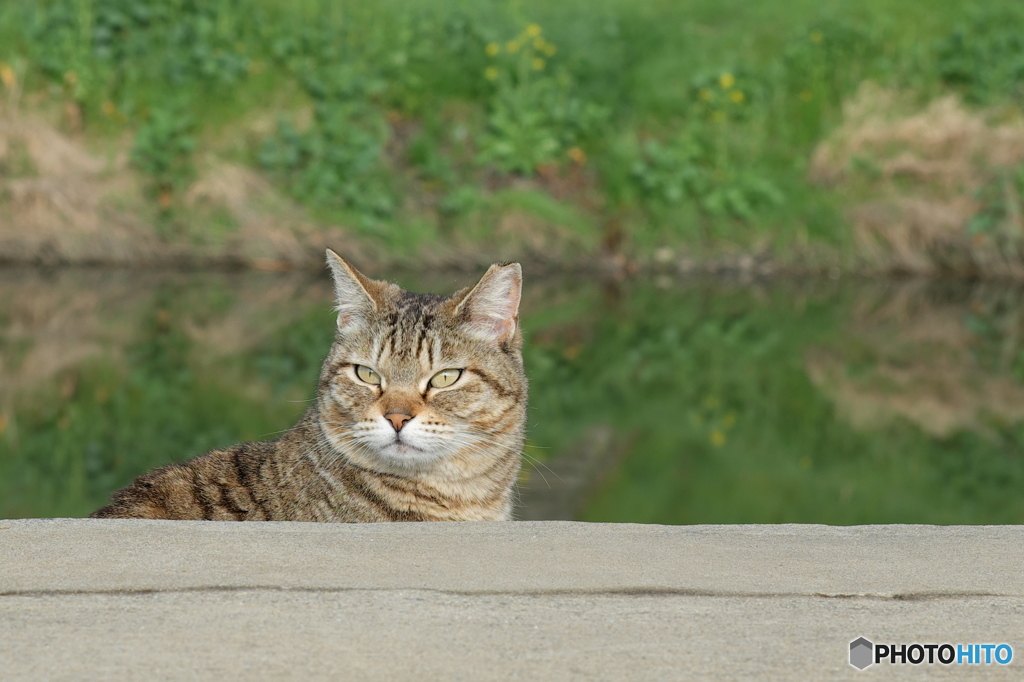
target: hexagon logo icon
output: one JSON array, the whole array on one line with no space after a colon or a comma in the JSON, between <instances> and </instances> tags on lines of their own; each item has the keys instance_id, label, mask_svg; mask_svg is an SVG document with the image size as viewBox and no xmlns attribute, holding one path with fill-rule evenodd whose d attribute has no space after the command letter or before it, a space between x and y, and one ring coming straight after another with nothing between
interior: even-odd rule
<instances>
[{"instance_id":1,"label":"hexagon logo icon","mask_svg":"<svg viewBox=\"0 0 1024 682\"><path fill-rule=\"evenodd\" d=\"M850 642L849 664L860 670L864 669L873 664L873 643L862 636Z\"/></svg>"}]
</instances>

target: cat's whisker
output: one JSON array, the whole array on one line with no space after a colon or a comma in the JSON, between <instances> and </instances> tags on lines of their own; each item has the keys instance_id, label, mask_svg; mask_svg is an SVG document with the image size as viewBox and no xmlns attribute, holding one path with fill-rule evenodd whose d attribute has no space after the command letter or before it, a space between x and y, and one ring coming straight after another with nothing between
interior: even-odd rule
<instances>
[{"instance_id":1,"label":"cat's whisker","mask_svg":"<svg viewBox=\"0 0 1024 682\"><path fill-rule=\"evenodd\" d=\"M294 430L294 426L286 429L264 433L257 437L262 439L270 436L274 436L287 433Z\"/></svg>"},{"instance_id":2,"label":"cat's whisker","mask_svg":"<svg viewBox=\"0 0 1024 682\"><path fill-rule=\"evenodd\" d=\"M450 438L454 446L448 454L453 454L464 448L482 454L488 454L487 446L493 446L501 447L511 452L521 455L530 466L536 471L550 490L552 487L540 467L544 467L552 475L564 483L560 476L541 461L525 452L485 439L470 435L473 440L467 440L465 436L461 439L457 438Z\"/></svg>"},{"instance_id":3,"label":"cat's whisker","mask_svg":"<svg viewBox=\"0 0 1024 682\"><path fill-rule=\"evenodd\" d=\"M518 452L541 476L547 485L547 481L539 467L544 467L552 475L560 481L565 482L562 478L544 462L529 454L523 449ZM480 438L480 441L492 446L503 447L509 450L515 450L492 440L485 438L478 434L473 434L475 437ZM531 447L541 447L532 445Z\"/></svg>"},{"instance_id":4,"label":"cat's whisker","mask_svg":"<svg viewBox=\"0 0 1024 682\"><path fill-rule=\"evenodd\" d=\"M540 467L541 466L547 469L551 474L564 483L560 477L542 462L530 457L524 453L524 458L526 458L527 463L535 470L542 479L549 490L553 488L552 487Z\"/></svg>"}]
</instances>

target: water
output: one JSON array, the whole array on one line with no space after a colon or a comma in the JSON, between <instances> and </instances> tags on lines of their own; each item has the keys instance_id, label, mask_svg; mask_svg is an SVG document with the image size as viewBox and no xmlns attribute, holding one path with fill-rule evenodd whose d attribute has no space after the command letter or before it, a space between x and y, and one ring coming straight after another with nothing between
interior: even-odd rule
<instances>
[{"instance_id":1,"label":"water","mask_svg":"<svg viewBox=\"0 0 1024 682\"><path fill-rule=\"evenodd\" d=\"M1024 327L1019 287L941 282L786 281L753 285L719 281L537 279L528 270L522 322L527 334L525 356L531 381L528 459L520 484L519 518L668 523L1024 523ZM325 279L291 275L0 270L0 517L81 516L103 504L109 493L147 469L242 440L268 438L291 425L312 396L318 367L331 339L330 287ZM472 282L473 276L440 274L432 277L399 276L401 284L419 290L449 291Z\"/></svg>"}]
</instances>

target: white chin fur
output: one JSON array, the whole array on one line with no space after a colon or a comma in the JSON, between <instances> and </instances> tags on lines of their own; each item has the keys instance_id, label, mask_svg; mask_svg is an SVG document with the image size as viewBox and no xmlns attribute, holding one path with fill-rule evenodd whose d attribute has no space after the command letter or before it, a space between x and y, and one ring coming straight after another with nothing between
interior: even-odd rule
<instances>
[{"instance_id":1,"label":"white chin fur","mask_svg":"<svg viewBox=\"0 0 1024 682\"><path fill-rule=\"evenodd\" d=\"M365 437L364 442L370 452L366 456L372 456L386 471L399 474L404 473L421 472L431 467L444 457L446 450L424 441L433 440L416 433L416 429L410 425L403 428L397 440L395 432L389 423L385 422L386 426L381 426Z\"/></svg>"}]
</instances>

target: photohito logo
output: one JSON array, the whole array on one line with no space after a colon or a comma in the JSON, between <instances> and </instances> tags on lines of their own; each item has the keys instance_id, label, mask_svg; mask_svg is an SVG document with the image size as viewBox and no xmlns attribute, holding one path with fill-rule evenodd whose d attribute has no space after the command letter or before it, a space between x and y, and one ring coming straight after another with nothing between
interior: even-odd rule
<instances>
[{"instance_id":1,"label":"photohito logo","mask_svg":"<svg viewBox=\"0 0 1024 682\"><path fill-rule=\"evenodd\" d=\"M919 665L923 663L948 665L953 664L988 665L992 664L1007 665L1012 661L1013 655L1012 647L1006 643L998 644L921 644L917 643L905 644L875 644L863 637L859 637L849 643L849 664L858 669L862 670L876 663L903 664Z\"/></svg>"}]
</instances>

